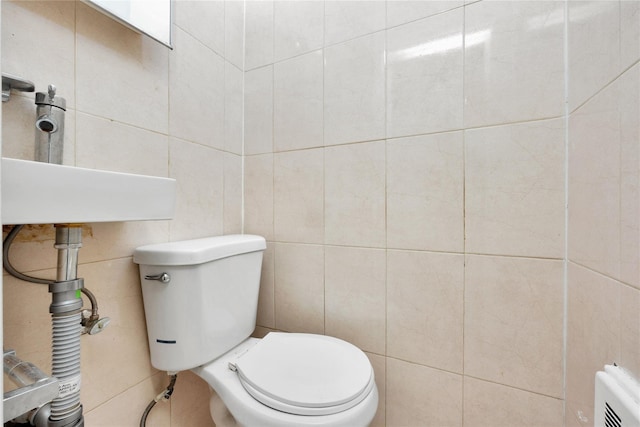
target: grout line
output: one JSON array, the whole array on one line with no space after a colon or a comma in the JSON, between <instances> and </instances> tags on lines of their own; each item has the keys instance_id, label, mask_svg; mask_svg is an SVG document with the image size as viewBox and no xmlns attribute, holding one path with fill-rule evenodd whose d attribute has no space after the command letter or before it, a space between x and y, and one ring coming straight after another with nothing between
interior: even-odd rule
<instances>
[{"instance_id":1,"label":"grout line","mask_svg":"<svg viewBox=\"0 0 640 427\"><path fill-rule=\"evenodd\" d=\"M567 407L566 403L567 379L568 319L568 254L569 234L568 230L569 226L569 125L569 54L568 50L569 44L568 39L569 13L568 4L565 0L564 5L564 18L563 41L564 53L563 57L564 65L564 159L564 223L564 244L563 267L563 331L562 360L562 386L563 420L567 420Z\"/></svg>"}]
</instances>

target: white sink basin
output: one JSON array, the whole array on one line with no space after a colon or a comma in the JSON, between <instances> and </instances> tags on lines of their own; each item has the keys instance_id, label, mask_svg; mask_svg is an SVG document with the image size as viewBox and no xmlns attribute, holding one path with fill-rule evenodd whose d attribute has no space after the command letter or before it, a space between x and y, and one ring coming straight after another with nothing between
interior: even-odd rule
<instances>
[{"instance_id":1,"label":"white sink basin","mask_svg":"<svg viewBox=\"0 0 640 427\"><path fill-rule=\"evenodd\" d=\"M176 191L176 183L174 179L88 169L6 158L2 158L1 171L1 206L2 224L33 224L106 222L171 219L174 214Z\"/></svg>"}]
</instances>

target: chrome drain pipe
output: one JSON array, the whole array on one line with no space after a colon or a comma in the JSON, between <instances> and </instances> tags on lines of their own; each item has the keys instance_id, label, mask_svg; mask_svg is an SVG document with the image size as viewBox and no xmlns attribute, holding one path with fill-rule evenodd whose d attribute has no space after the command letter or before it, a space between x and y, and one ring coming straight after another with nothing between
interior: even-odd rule
<instances>
[{"instance_id":1,"label":"chrome drain pipe","mask_svg":"<svg viewBox=\"0 0 640 427\"><path fill-rule=\"evenodd\" d=\"M83 279L77 278L78 252L82 245L82 229L80 225L65 225L56 225L56 234L55 247L58 251L57 280L49 285L49 291L52 295L52 302L50 306L50 312L52 316L53 330L52 375L59 380L59 395L51 403L49 420L49 427L79 427L84 426L84 422L80 400L81 375L80 370L80 339L82 332L82 297Z\"/></svg>"}]
</instances>

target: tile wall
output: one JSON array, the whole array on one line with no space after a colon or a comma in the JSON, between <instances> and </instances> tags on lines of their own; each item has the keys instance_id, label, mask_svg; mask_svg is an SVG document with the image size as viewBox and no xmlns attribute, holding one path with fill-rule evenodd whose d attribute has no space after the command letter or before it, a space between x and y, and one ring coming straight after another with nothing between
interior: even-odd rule
<instances>
[{"instance_id":1,"label":"tile wall","mask_svg":"<svg viewBox=\"0 0 640 427\"><path fill-rule=\"evenodd\" d=\"M569 169L568 180L569 201L568 220L568 317L566 389L566 427L590 425L593 415L593 373L606 363L616 362L640 379L640 234L639 230L640 204L639 192L640 174L640 1L569 3L568 45L569 49L568 146Z\"/></svg>"},{"instance_id":2,"label":"tile wall","mask_svg":"<svg viewBox=\"0 0 640 427\"><path fill-rule=\"evenodd\" d=\"M2 71L32 80L41 92L52 82L67 102L64 164L84 167L170 177L178 180L178 202L174 221L86 225L84 229L79 271L87 286L98 297L101 314L112 318L110 326L100 335L82 337L82 399L87 426L137 426L147 404L168 384L168 377L150 366L137 266L130 260L133 249L139 245L241 231L242 175L243 3L230 1L176 2L173 51L136 33L78 1L2 1ZM45 287L22 282L4 275L4 347L14 348L22 358L50 371L50 323L48 311L50 297ZM162 426L213 426L208 409L208 389L205 383L189 373L180 374L171 403L156 405L147 425ZM33 159L35 107L32 94L15 94L3 107L2 156ZM27 227L12 250L12 258L17 269L44 277L55 277L56 256L53 227Z\"/></svg>"},{"instance_id":3,"label":"tile wall","mask_svg":"<svg viewBox=\"0 0 640 427\"><path fill-rule=\"evenodd\" d=\"M566 2L562 1L394 1L322 2L263 1L246 3L245 133L245 232L261 234L268 239L258 320L261 334L271 329L332 334L364 348L374 364L382 398L374 424L392 426L565 426L581 425L575 413L591 418L593 375L604 363L618 362L640 378L639 255L638 75L640 12L637 1ZM565 354L565 321L568 329L568 348ZM567 411L565 415L565 362Z\"/></svg>"},{"instance_id":4,"label":"tile wall","mask_svg":"<svg viewBox=\"0 0 640 427\"><path fill-rule=\"evenodd\" d=\"M2 2L2 71L29 77L40 90L54 82L68 102L65 164L174 177L179 183L178 209L172 222L86 225L80 271L113 324L99 336L83 337L83 401L89 426L137 425L144 406L166 385L167 377L150 367L137 270L130 257L133 247L143 244L241 231L264 235L268 240L260 299L258 334L271 330L324 333L349 340L367 351L375 370L381 399L374 426L588 426L592 411L593 373L614 360L640 378L639 157L640 10L638 1L353 1L268 1L176 2L176 49L169 50L120 26L79 2ZM4 343L46 369L49 363L48 295L44 289L4 276ZM206 385L192 375L182 375L170 404L153 409L153 426L209 425ZM29 159L32 155L33 96L15 95L3 108L2 155ZM55 264L52 228L31 226L12 250L15 267L36 275L52 275Z\"/></svg>"}]
</instances>

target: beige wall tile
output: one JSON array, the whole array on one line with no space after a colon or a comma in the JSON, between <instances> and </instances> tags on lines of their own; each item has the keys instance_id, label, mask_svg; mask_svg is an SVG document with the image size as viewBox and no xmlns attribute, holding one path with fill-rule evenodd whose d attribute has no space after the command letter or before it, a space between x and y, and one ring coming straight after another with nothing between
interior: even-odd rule
<instances>
[{"instance_id":1,"label":"beige wall tile","mask_svg":"<svg viewBox=\"0 0 640 427\"><path fill-rule=\"evenodd\" d=\"M567 326L566 401L572 405L574 412L581 411L589 420L593 420L593 410L595 374L606 365L620 359L620 315L621 311L620 290L618 284L613 280L570 262L568 268Z\"/></svg>"},{"instance_id":2,"label":"beige wall tile","mask_svg":"<svg viewBox=\"0 0 640 427\"><path fill-rule=\"evenodd\" d=\"M76 96L77 110L163 133L168 132L168 102L169 80L168 65L169 50L164 46L145 36L140 35L84 4L76 3L77 20L76 25Z\"/></svg>"},{"instance_id":3,"label":"beige wall tile","mask_svg":"<svg viewBox=\"0 0 640 427\"><path fill-rule=\"evenodd\" d=\"M176 209L173 221L170 224L171 240L180 240L221 234L223 229L223 166L223 152L197 144L170 138L170 177L177 179Z\"/></svg>"},{"instance_id":4,"label":"beige wall tile","mask_svg":"<svg viewBox=\"0 0 640 427\"><path fill-rule=\"evenodd\" d=\"M269 153L273 151L273 66L268 66L257 69L245 73L244 96L244 154L249 155L254 154Z\"/></svg>"},{"instance_id":5,"label":"beige wall tile","mask_svg":"<svg viewBox=\"0 0 640 427\"><path fill-rule=\"evenodd\" d=\"M562 400L532 393L498 384L483 381L469 377L464 377L464 427L510 427L514 426L529 427L564 427L563 412L563 404Z\"/></svg>"},{"instance_id":6,"label":"beige wall tile","mask_svg":"<svg viewBox=\"0 0 640 427\"><path fill-rule=\"evenodd\" d=\"M174 39L175 49L171 51L169 66L170 101L169 116L169 131L172 136L211 147L222 149L224 145L224 119L225 69L224 60L214 52L192 36L178 28L175 32Z\"/></svg>"},{"instance_id":7,"label":"beige wall tile","mask_svg":"<svg viewBox=\"0 0 640 427\"><path fill-rule=\"evenodd\" d=\"M312 245L275 243L275 321L276 329L284 330L290 332L325 333L325 325L324 246Z\"/></svg>"},{"instance_id":8,"label":"beige wall tile","mask_svg":"<svg viewBox=\"0 0 640 427\"><path fill-rule=\"evenodd\" d=\"M254 1L244 2L244 27L243 29L245 42L244 45L244 70L246 71L274 62L274 2L270 0L265 1ZM230 3L242 3L233 1Z\"/></svg>"},{"instance_id":9,"label":"beige wall tile","mask_svg":"<svg viewBox=\"0 0 640 427\"><path fill-rule=\"evenodd\" d=\"M381 354L385 354L386 343L385 338L385 312L386 296L385 292L386 272L385 250L327 246L325 250L325 314L326 334L338 337L352 343L365 351Z\"/></svg>"},{"instance_id":10,"label":"beige wall tile","mask_svg":"<svg viewBox=\"0 0 640 427\"><path fill-rule=\"evenodd\" d=\"M169 383L167 375L163 373L159 373L147 379L124 391L113 399L85 414L85 424L100 427L135 427L139 426L142 415L148 405ZM171 427L171 411L170 404L164 402L155 405L147 418L147 425L162 427Z\"/></svg>"},{"instance_id":11,"label":"beige wall tile","mask_svg":"<svg viewBox=\"0 0 640 427\"><path fill-rule=\"evenodd\" d=\"M78 112L76 122L77 141L76 158L76 166L88 168L165 177L168 176L169 153L168 146L168 137L165 135L106 119Z\"/></svg>"},{"instance_id":12,"label":"beige wall tile","mask_svg":"<svg viewBox=\"0 0 640 427\"><path fill-rule=\"evenodd\" d=\"M561 261L534 259L467 256L465 267L464 374L560 398L563 391L562 371L563 367L563 265Z\"/></svg>"},{"instance_id":13,"label":"beige wall tile","mask_svg":"<svg viewBox=\"0 0 640 427\"><path fill-rule=\"evenodd\" d=\"M462 376L391 358L387 358L386 373L387 377L386 392L387 397L386 408L386 426L391 427L416 426L428 427L462 426L462 412L463 380Z\"/></svg>"},{"instance_id":14,"label":"beige wall tile","mask_svg":"<svg viewBox=\"0 0 640 427\"><path fill-rule=\"evenodd\" d=\"M245 2L241 2L234 0L224 0L224 17L225 35L224 39L225 47L224 54L225 58L235 66L241 70L245 70L244 65L244 57L245 53L244 49L245 37Z\"/></svg>"},{"instance_id":15,"label":"beige wall tile","mask_svg":"<svg viewBox=\"0 0 640 427\"><path fill-rule=\"evenodd\" d=\"M561 258L564 252L564 208L565 204L564 187L564 128L562 119L551 120L465 131L465 215L466 251L474 253L497 254Z\"/></svg>"},{"instance_id":16,"label":"beige wall tile","mask_svg":"<svg viewBox=\"0 0 640 427\"><path fill-rule=\"evenodd\" d=\"M636 379L640 379L640 290L635 289L624 285L620 285L620 290L621 310L620 315L621 319L620 324L620 361L618 364L633 375Z\"/></svg>"},{"instance_id":17,"label":"beige wall tile","mask_svg":"<svg viewBox=\"0 0 640 427\"><path fill-rule=\"evenodd\" d=\"M621 214L620 210L621 196L620 180L621 164L621 149L619 99L618 85L614 84L601 92L569 117L569 174L568 178L569 202L568 255L571 260L612 277L618 278L620 274L621 246Z\"/></svg>"},{"instance_id":18,"label":"beige wall tile","mask_svg":"<svg viewBox=\"0 0 640 427\"><path fill-rule=\"evenodd\" d=\"M385 33L379 32L344 43L329 47L324 50L324 137L325 145L380 139L385 138Z\"/></svg>"},{"instance_id":19,"label":"beige wall tile","mask_svg":"<svg viewBox=\"0 0 640 427\"><path fill-rule=\"evenodd\" d=\"M244 122L243 118L244 110L244 73L229 61L225 61L225 74L224 79L225 83L224 106L224 149L238 155L243 154L243 128Z\"/></svg>"},{"instance_id":20,"label":"beige wall tile","mask_svg":"<svg viewBox=\"0 0 640 427\"><path fill-rule=\"evenodd\" d=\"M323 50L318 50L278 63L274 65L274 104L273 108L274 134L274 151L281 151L314 147L320 147L324 146L323 135Z\"/></svg>"},{"instance_id":21,"label":"beige wall tile","mask_svg":"<svg viewBox=\"0 0 640 427\"><path fill-rule=\"evenodd\" d=\"M464 11L461 7L449 12L388 30L386 47L387 57L386 90L386 107L387 137L404 136L463 128L463 61L464 57L463 42Z\"/></svg>"},{"instance_id":22,"label":"beige wall tile","mask_svg":"<svg viewBox=\"0 0 640 427\"><path fill-rule=\"evenodd\" d=\"M462 252L464 248L464 157L462 132L433 135L387 140L387 185L386 190L387 212L387 246L393 248Z\"/></svg>"},{"instance_id":23,"label":"beige wall tile","mask_svg":"<svg viewBox=\"0 0 640 427\"><path fill-rule=\"evenodd\" d=\"M465 104L464 115L465 127L471 127L561 116L563 112L564 65L563 46L564 28L563 24L564 6L563 1L527 2L476 2L465 7L465 57L464 88Z\"/></svg>"},{"instance_id":24,"label":"beige wall tile","mask_svg":"<svg viewBox=\"0 0 640 427\"><path fill-rule=\"evenodd\" d=\"M274 158L274 230L276 240L288 242L313 243L324 243L324 149L311 149L291 152L275 153Z\"/></svg>"},{"instance_id":25,"label":"beige wall tile","mask_svg":"<svg viewBox=\"0 0 640 427\"><path fill-rule=\"evenodd\" d=\"M384 247L385 243L385 141L374 142L325 148L325 243L330 244L375 247Z\"/></svg>"},{"instance_id":26,"label":"beige wall tile","mask_svg":"<svg viewBox=\"0 0 640 427\"><path fill-rule=\"evenodd\" d=\"M275 329L275 289L274 284L275 280L274 276L275 268L275 248L274 243L268 241L266 250L263 253L263 258L261 276L258 307L257 318L257 325L268 328Z\"/></svg>"},{"instance_id":27,"label":"beige wall tile","mask_svg":"<svg viewBox=\"0 0 640 427\"><path fill-rule=\"evenodd\" d=\"M123 391L152 376L155 371L150 364L146 328L138 268L128 257L121 259L81 265L77 276L85 278L85 285L97 298L101 317L109 317L111 321L106 329L97 335L82 335L82 403L87 412L115 397ZM109 276L109 286L101 285L101 277ZM85 306L90 307L89 302L85 300Z\"/></svg>"},{"instance_id":28,"label":"beige wall tile","mask_svg":"<svg viewBox=\"0 0 640 427\"><path fill-rule=\"evenodd\" d=\"M198 40L221 56L225 55L225 2L217 0L206 2L190 0L180 0L173 3L174 21L175 25Z\"/></svg>"},{"instance_id":29,"label":"beige wall tile","mask_svg":"<svg viewBox=\"0 0 640 427\"><path fill-rule=\"evenodd\" d=\"M463 362L463 329L464 255L459 255L401 251L387 251L387 352L389 356L462 374Z\"/></svg>"},{"instance_id":30,"label":"beige wall tile","mask_svg":"<svg viewBox=\"0 0 640 427\"><path fill-rule=\"evenodd\" d=\"M242 232L242 194L243 188L242 157L231 153L224 153L224 168L223 197L224 221L223 228L224 234L237 234Z\"/></svg>"},{"instance_id":31,"label":"beige wall tile","mask_svg":"<svg viewBox=\"0 0 640 427\"><path fill-rule=\"evenodd\" d=\"M309 52L322 47L324 38L324 2L314 1L309 2L291 1L281 1L274 1L274 18L273 22L274 38L274 61L278 61Z\"/></svg>"},{"instance_id":32,"label":"beige wall tile","mask_svg":"<svg viewBox=\"0 0 640 427\"><path fill-rule=\"evenodd\" d=\"M620 65L622 70L626 69L630 65L637 61L640 57L640 3L636 1L620 1L620 35L621 57L621 61Z\"/></svg>"},{"instance_id":33,"label":"beige wall tile","mask_svg":"<svg viewBox=\"0 0 640 427\"><path fill-rule=\"evenodd\" d=\"M587 1L567 2L568 8L568 77L570 82L569 89L569 109L573 111L613 79L620 70L620 8L619 2Z\"/></svg>"},{"instance_id":34,"label":"beige wall tile","mask_svg":"<svg viewBox=\"0 0 640 427\"><path fill-rule=\"evenodd\" d=\"M244 233L263 235L267 240L273 240L274 232L274 187L273 154L264 154L266 155L248 156L244 157Z\"/></svg>"},{"instance_id":35,"label":"beige wall tile","mask_svg":"<svg viewBox=\"0 0 640 427\"><path fill-rule=\"evenodd\" d=\"M32 81L35 85L35 91L46 92L49 84L54 84L57 89L57 95L66 99L67 108L75 109L75 74L74 70L75 50L75 41L76 1L4 1L2 9L2 72ZM26 94L33 106L34 93ZM3 151L8 142L11 146L10 139L3 139ZM12 104L4 104L3 109L12 108ZM35 115L35 107L29 116L31 120ZM11 94L12 101L16 93Z\"/></svg>"},{"instance_id":36,"label":"beige wall tile","mask_svg":"<svg viewBox=\"0 0 640 427\"><path fill-rule=\"evenodd\" d=\"M428 2L419 0L415 1L408 0L404 1L391 1L387 2L387 29L398 25L410 22L464 5L461 0L429 1Z\"/></svg>"},{"instance_id":37,"label":"beige wall tile","mask_svg":"<svg viewBox=\"0 0 640 427\"><path fill-rule=\"evenodd\" d=\"M216 427L211 417L209 407L209 401L212 393L209 386L205 381L189 371L185 371L180 373L176 382L174 393L171 400L171 427L189 427L193 426L204 427Z\"/></svg>"},{"instance_id":38,"label":"beige wall tile","mask_svg":"<svg viewBox=\"0 0 640 427\"><path fill-rule=\"evenodd\" d=\"M360 36L374 32L385 28L385 21L387 2L373 1L327 1L324 6L325 30L324 44L329 45L345 41Z\"/></svg>"},{"instance_id":39,"label":"beige wall tile","mask_svg":"<svg viewBox=\"0 0 640 427\"><path fill-rule=\"evenodd\" d=\"M386 396L386 358L383 356L372 354L366 354L373 367L374 371L376 386L379 395L378 406L375 416L370 425L372 427L381 427L385 426L386 414L385 408Z\"/></svg>"}]
</instances>

